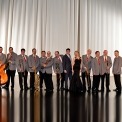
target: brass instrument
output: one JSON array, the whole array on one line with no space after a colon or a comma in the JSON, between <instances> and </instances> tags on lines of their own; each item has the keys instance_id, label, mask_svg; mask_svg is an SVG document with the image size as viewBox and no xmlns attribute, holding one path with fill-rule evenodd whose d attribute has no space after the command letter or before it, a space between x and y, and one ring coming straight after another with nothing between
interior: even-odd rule
<instances>
[{"instance_id":1,"label":"brass instrument","mask_svg":"<svg viewBox=\"0 0 122 122\"><path fill-rule=\"evenodd\" d=\"M39 91L40 87L40 77L36 72L36 67L33 67L35 75L35 79L34 83L35 91Z\"/></svg>"},{"instance_id":2,"label":"brass instrument","mask_svg":"<svg viewBox=\"0 0 122 122\"><path fill-rule=\"evenodd\" d=\"M43 64L47 65L52 59L52 56L49 58L47 58L45 63Z\"/></svg>"},{"instance_id":3,"label":"brass instrument","mask_svg":"<svg viewBox=\"0 0 122 122\"><path fill-rule=\"evenodd\" d=\"M58 61L55 63L56 73L59 74L59 78L61 78L60 68L59 64L60 65Z\"/></svg>"}]
</instances>

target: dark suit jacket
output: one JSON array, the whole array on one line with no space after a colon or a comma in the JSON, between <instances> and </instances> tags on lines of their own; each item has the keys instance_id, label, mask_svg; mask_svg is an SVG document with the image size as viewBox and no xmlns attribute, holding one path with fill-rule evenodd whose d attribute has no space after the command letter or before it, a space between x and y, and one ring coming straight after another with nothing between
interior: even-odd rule
<instances>
[{"instance_id":1,"label":"dark suit jacket","mask_svg":"<svg viewBox=\"0 0 122 122\"><path fill-rule=\"evenodd\" d=\"M63 69L67 71L67 73L71 72L72 70L71 59L65 54L63 57Z\"/></svg>"}]
</instances>

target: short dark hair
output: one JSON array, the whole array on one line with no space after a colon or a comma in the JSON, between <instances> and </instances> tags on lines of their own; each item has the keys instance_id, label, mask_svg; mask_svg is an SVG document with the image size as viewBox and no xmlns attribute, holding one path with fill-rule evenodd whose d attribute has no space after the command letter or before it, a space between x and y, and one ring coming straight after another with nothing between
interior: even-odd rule
<instances>
[{"instance_id":1,"label":"short dark hair","mask_svg":"<svg viewBox=\"0 0 122 122\"><path fill-rule=\"evenodd\" d=\"M0 47L1 48L3 49L1 46Z\"/></svg>"},{"instance_id":2,"label":"short dark hair","mask_svg":"<svg viewBox=\"0 0 122 122\"><path fill-rule=\"evenodd\" d=\"M59 55L59 51L54 51L57 52Z\"/></svg>"},{"instance_id":3,"label":"short dark hair","mask_svg":"<svg viewBox=\"0 0 122 122\"><path fill-rule=\"evenodd\" d=\"M10 47L8 48L13 50L13 47Z\"/></svg>"},{"instance_id":4,"label":"short dark hair","mask_svg":"<svg viewBox=\"0 0 122 122\"><path fill-rule=\"evenodd\" d=\"M37 49L35 48L33 48L32 51Z\"/></svg>"},{"instance_id":5,"label":"short dark hair","mask_svg":"<svg viewBox=\"0 0 122 122\"><path fill-rule=\"evenodd\" d=\"M70 48L67 48L66 51L70 51Z\"/></svg>"},{"instance_id":6,"label":"short dark hair","mask_svg":"<svg viewBox=\"0 0 122 122\"><path fill-rule=\"evenodd\" d=\"M96 51L95 54L96 54L100 51Z\"/></svg>"},{"instance_id":7,"label":"short dark hair","mask_svg":"<svg viewBox=\"0 0 122 122\"><path fill-rule=\"evenodd\" d=\"M26 50L23 48L22 47L21 52Z\"/></svg>"},{"instance_id":8,"label":"short dark hair","mask_svg":"<svg viewBox=\"0 0 122 122\"><path fill-rule=\"evenodd\" d=\"M42 50L41 53L46 53L46 51Z\"/></svg>"},{"instance_id":9,"label":"short dark hair","mask_svg":"<svg viewBox=\"0 0 122 122\"><path fill-rule=\"evenodd\" d=\"M117 50L113 51L119 53L119 51Z\"/></svg>"}]
</instances>

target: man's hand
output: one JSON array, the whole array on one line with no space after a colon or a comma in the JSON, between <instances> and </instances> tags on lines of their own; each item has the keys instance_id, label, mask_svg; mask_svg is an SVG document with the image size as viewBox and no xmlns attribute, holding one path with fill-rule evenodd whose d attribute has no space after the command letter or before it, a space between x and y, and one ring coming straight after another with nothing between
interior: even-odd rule
<instances>
[{"instance_id":1,"label":"man's hand","mask_svg":"<svg viewBox=\"0 0 122 122\"><path fill-rule=\"evenodd\" d=\"M35 71L36 69L35 65L34 67L33 65L32 70Z\"/></svg>"},{"instance_id":2,"label":"man's hand","mask_svg":"<svg viewBox=\"0 0 122 122\"><path fill-rule=\"evenodd\" d=\"M12 63L12 61L10 60L7 62Z\"/></svg>"},{"instance_id":3,"label":"man's hand","mask_svg":"<svg viewBox=\"0 0 122 122\"><path fill-rule=\"evenodd\" d=\"M64 69L64 73L67 73L66 69L65 71Z\"/></svg>"}]
</instances>

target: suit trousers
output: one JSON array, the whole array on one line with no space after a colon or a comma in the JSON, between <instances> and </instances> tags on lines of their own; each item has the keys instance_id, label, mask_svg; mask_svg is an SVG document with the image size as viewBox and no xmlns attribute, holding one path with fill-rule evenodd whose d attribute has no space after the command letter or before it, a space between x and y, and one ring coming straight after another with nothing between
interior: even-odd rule
<instances>
[{"instance_id":1,"label":"suit trousers","mask_svg":"<svg viewBox=\"0 0 122 122\"><path fill-rule=\"evenodd\" d=\"M34 72L30 72L30 89L34 89L35 76L35 73Z\"/></svg>"},{"instance_id":2,"label":"suit trousers","mask_svg":"<svg viewBox=\"0 0 122 122\"><path fill-rule=\"evenodd\" d=\"M65 87L64 86L64 79L65 81L64 73L60 73L62 74L56 74L57 87L59 90L60 84L61 81L61 88Z\"/></svg>"},{"instance_id":3,"label":"suit trousers","mask_svg":"<svg viewBox=\"0 0 122 122\"><path fill-rule=\"evenodd\" d=\"M100 80L100 75L93 75L93 85L92 90L97 90L98 91Z\"/></svg>"},{"instance_id":4,"label":"suit trousers","mask_svg":"<svg viewBox=\"0 0 122 122\"><path fill-rule=\"evenodd\" d=\"M89 90L91 89L91 83L90 72L88 75L86 72L82 72L82 76L83 86L83 91L87 90L86 89L86 80L87 80L88 91ZM85 78L86 78L87 79L85 79Z\"/></svg>"},{"instance_id":5,"label":"suit trousers","mask_svg":"<svg viewBox=\"0 0 122 122\"><path fill-rule=\"evenodd\" d=\"M45 73L43 73L40 71L39 70L40 80L40 88L43 88L43 84Z\"/></svg>"},{"instance_id":6,"label":"suit trousers","mask_svg":"<svg viewBox=\"0 0 122 122\"><path fill-rule=\"evenodd\" d=\"M24 72L18 72L19 78L19 82L20 88L23 88L23 80L24 82L24 87L26 90L27 86L27 82L28 72L26 71Z\"/></svg>"},{"instance_id":7,"label":"suit trousers","mask_svg":"<svg viewBox=\"0 0 122 122\"><path fill-rule=\"evenodd\" d=\"M53 83L52 78L52 74L49 74L45 72L44 75L44 79L46 87L46 90L53 90Z\"/></svg>"},{"instance_id":8,"label":"suit trousers","mask_svg":"<svg viewBox=\"0 0 122 122\"><path fill-rule=\"evenodd\" d=\"M114 79L117 90L121 91L121 81L120 74L114 74Z\"/></svg>"},{"instance_id":9,"label":"suit trousers","mask_svg":"<svg viewBox=\"0 0 122 122\"><path fill-rule=\"evenodd\" d=\"M65 89L68 89L68 77L70 82L72 78L72 71L71 71L67 73L65 73ZM70 84L69 85L70 87Z\"/></svg>"},{"instance_id":10,"label":"suit trousers","mask_svg":"<svg viewBox=\"0 0 122 122\"><path fill-rule=\"evenodd\" d=\"M16 70L6 70L7 76L8 76L8 80L5 86L8 87L9 87L10 83L10 79L11 81L11 87L14 88L14 82L15 74Z\"/></svg>"},{"instance_id":11,"label":"suit trousers","mask_svg":"<svg viewBox=\"0 0 122 122\"><path fill-rule=\"evenodd\" d=\"M109 89L110 81L110 74L108 73L103 73L105 74L101 75L101 90L104 90L104 85L105 79L106 77L106 88Z\"/></svg>"}]
</instances>

